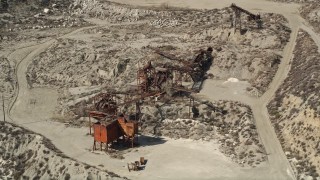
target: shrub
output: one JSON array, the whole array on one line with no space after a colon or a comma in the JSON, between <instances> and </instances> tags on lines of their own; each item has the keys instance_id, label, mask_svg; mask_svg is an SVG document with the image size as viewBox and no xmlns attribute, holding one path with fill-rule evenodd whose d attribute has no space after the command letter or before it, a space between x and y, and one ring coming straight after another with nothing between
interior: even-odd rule
<instances>
[{"instance_id":1,"label":"shrub","mask_svg":"<svg viewBox=\"0 0 320 180\"><path fill-rule=\"evenodd\" d=\"M71 175L68 173L66 174L64 179L66 180L70 180L71 179Z\"/></svg>"}]
</instances>

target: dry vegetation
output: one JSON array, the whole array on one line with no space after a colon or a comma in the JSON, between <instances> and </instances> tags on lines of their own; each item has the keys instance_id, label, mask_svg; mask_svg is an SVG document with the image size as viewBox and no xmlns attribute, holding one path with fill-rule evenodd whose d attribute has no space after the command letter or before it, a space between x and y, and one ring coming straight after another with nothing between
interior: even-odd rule
<instances>
[{"instance_id":1,"label":"dry vegetation","mask_svg":"<svg viewBox=\"0 0 320 180\"><path fill-rule=\"evenodd\" d=\"M320 113L319 94L320 90L319 57L317 46L306 32L300 31L294 53L294 57L289 75L285 81L285 82L277 92L276 96L268 106L272 121L282 145L288 157L296 168L300 179L304 178L304 176L310 176L315 178L319 178L320 168Z\"/></svg>"},{"instance_id":2,"label":"dry vegetation","mask_svg":"<svg viewBox=\"0 0 320 180\"><path fill-rule=\"evenodd\" d=\"M312 2L314 3L310 3L303 5L300 9L300 13L304 19L306 19L309 24L312 25L315 31L320 34L320 25L319 27L320 21L320 6L319 2Z\"/></svg>"},{"instance_id":3,"label":"dry vegetation","mask_svg":"<svg viewBox=\"0 0 320 180\"><path fill-rule=\"evenodd\" d=\"M243 35L236 33L230 27L230 9L201 11L191 10L178 10L136 9L108 2L86 5L84 0L78 5L76 1L71 12L79 16L97 17L103 19L106 24L111 23L105 27L94 28L80 32L68 39L61 39L48 50L33 61L28 70L30 84L34 86L43 86L74 87L107 84L111 86L123 86L134 81L138 60L141 65L150 60L155 60L159 62L166 62L146 47L160 47L169 46L165 51L187 60L193 59L196 51L213 45L215 56L213 74L216 78L226 79L230 76L249 81L253 87L247 89L260 95L265 91L277 69L281 52L286 43L290 33L290 29L285 26L286 22L282 16L271 14L264 14L264 29L258 30L253 22L243 22Z\"/></svg>"},{"instance_id":4,"label":"dry vegetation","mask_svg":"<svg viewBox=\"0 0 320 180\"><path fill-rule=\"evenodd\" d=\"M192 106L189 101L189 98L176 97L173 102L171 97L166 96L155 102L152 98L144 101L141 107L141 128L140 132L144 135L150 135L163 136L175 139L183 138L188 139L210 141L214 141L220 143L220 149L226 156L231 158L235 162L243 166L247 166L256 167L262 162L266 160L266 156L264 148L260 141L254 122L253 116L250 108L246 105L236 102L221 101L213 102L203 101L197 98ZM69 126L83 127L88 125L88 119L85 111L91 107L93 102L89 95L83 98L79 98L76 104L69 107L71 111L61 116L56 116L54 120L66 123ZM127 106L120 109L123 114L134 115L135 110L135 106Z\"/></svg>"},{"instance_id":5,"label":"dry vegetation","mask_svg":"<svg viewBox=\"0 0 320 180\"><path fill-rule=\"evenodd\" d=\"M212 69L213 75L216 79L225 79L231 77L249 81L253 87L247 89L260 95L266 90L274 75L277 70L281 52L287 42L290 32L283 17L275 14L263 14L264 29L259 30L253 22L243 21L244 30L241 35L230 27L230 9L226 8L221 10L194 10L172 9L168 7L157 9L131 8L126 6L108 2L101 3L97 1L90 4L86 1L75 1L70 10L74 16L79 16L99 18L104 20L105 27L93 27L77 33L66 39L59 39L45 52L36 57L28 68L27 79L31 87L45 86L58 87L60 94L60 105L57 109L56 120L78 126L82 126L86 121L85 108L91 103L90 98L105 87L124 90L129 88L135 81L137 69L151 59L154 63L173 63L153 53L148 47L158 47L163 51L174 55L182 59L192 60L200 48L204 49L210 46L214 47L214 64ZM207 105L197 102L197 107L200 111L199 116L190 121L185 112L172 111L172 109L185 111L184 104L164 104L165 111L161 118L157 107L146 106L143 111L143 132L167 136L174 138L184 138L214 140L221 142L221 151L238 163L247 166L256 166L266 159L263 148L258 138L250 108L239 103L231 102L219 102L215 105L224 110L228 110L228 114L222 114L211 109L213 105ZM179 127L172 130L172 126Z\"/></svg>"},{"instance_id":6,"label":"dry vegetation","mask_svg":"<svg viewBox=\"0 0 320 180\"><path fill-rule=\"evenodd\" d=\"M143 114L141 119L142 125L142 132L145 134L153 134L161 136L165 136L176 139L183 138L189 139L210 141L210 140L219 142L221 151L235 162L243 166L249 166L254 167L266 160L266 157L263 146L259 140L258 134L255 127L252 114L250 108L247 106L237 102L232 102L220 101L213 103L205 101L195 101L194 107L191 110L191 120L189 117L188 109L186 106L186 102L166 104L165 103L157 104L156 107L152 106L144 106L142 110Z\"/></svg>"},{"instance_id":7,"label":"dry vegetation","mask_svg":"<svg viewBox=\"0 0 320 180\"><path fill-rule=\"evenodd\" d=\"M13 95L15 87L15 82L16 82L14 74L14 69L10 63L6 58L2 58L0 57L0 93L3 93L6 98L10 97Z\"/></svg>"},{"instance_id":8,"label":"dry vegetation","mask_svg":"<svg viewBox=\"0 0 320 180\"><path fill-rule=\"evenodd\" d=\"M44 5L35 4L38 8L32 9L31 14L15 14L22 9L12 10L13 14L5 14L0 16L0 25L3 25L0 49L7 48L14 44L30 41L39 42L49 38L54 38L80 27L90 25L82 18L97 18L104 21L94 20L101 25L80 31L67 38L60 38L47 50L34 59L28 67L27 78L30 87L41 87L48 86L59 89L60 97L55 120L82 127L86 121L85 109L92 103L90 98L106 86L110 88L124 90L130 88L135 81L137 69L150 60L156 63L168 63L169 61L155 54L148 46L155 47L186 60L192 60L199 50L212 46L215 59L211 71L215 79L225 79L233 77L250 82L251 86L247 90L259 96L265 92L278 68L282 51L289 38L290 30L286 25L286 21L282 16L273 14L262 14L264 28L259 31L254 23L243 20L244 29L241 35L230 28L230 9L196 10L172 9L165 4L159 8L135 8L106 1L75 0L72 4L62 1L51 1L50 7L55 3L60 4L57 8L51 8L51 13L42 16ZM250 108L242 103L221 101L213 103L199 101L195 105L192 120L188 115L188 109L183 102L167 103L159 103L142 106L142 133L160 135L175 138L188 138L196 140L218 141L221 145L219 149L234 161L244 166L257 166L267 158L259 139ZM319 133L319 96L315 93L319 91L319 55L306 34L300 33L292 69L286 82L277 93L277 97L269 104L269 112L286 153L296 167L301 178L307 175L315 177L319 176L319 156L320 150ZM0 161L2 178L9 177L20 178L22 177L52 179L88 178L97 173L102 177L117 177L114 174L102 171L67 158L43 137L14 126L1 124L0 143ZM0 63L0 89L12 94L15 82L12 68L4 58ZM302 13L316 27L319 19L309 16L316 13L313 6L306 6ZM65 12L63 16L55 16L61 12ZM301 72L309 72L302 75Z\"/></svg>"}]
</instances>

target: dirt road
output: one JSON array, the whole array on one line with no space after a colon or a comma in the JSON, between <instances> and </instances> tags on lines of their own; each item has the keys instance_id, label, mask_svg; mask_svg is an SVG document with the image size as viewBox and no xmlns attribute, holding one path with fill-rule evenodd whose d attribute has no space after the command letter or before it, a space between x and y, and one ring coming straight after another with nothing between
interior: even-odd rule
<instances>
[{"instance_id":1,"label":"dirt road","mask_svg":"<svg viewBox=\"0 0 320 180\"><path fill-rule=\"evenodd\" d=\"M17 70L18 88L16 101L14 102L10 113L14 122L41 134L52 140L55 145L67 155L80 161L97 166L101 164L107 169L121 175L127 176L134 179L150 179L151 176L155 179L193 179L200 176L204 179L295 179L294 174L284 154L270 121L266 105L271 99L278 88L286 77L289 71L295 43L299 28L305 29L320 46L319 36L310 29L298 14L298 5L292 4L284 4L258 0L243 0L236 3L239 5L251 11L258 12L270 12L282 14L289 20L289 24L292 30L290 39L282 55L283 57L278 71L267 92L260 99L250 98L244 98L242 93L235 93L231 90L218 95L214 93L218 83L207 81L201 94L213 100L222 99L238 100L251 106L255 118L258 131L260 137L268 155L268 162L259 168L251 169L242 168L222 157L217 156L224 156L216 151L203 151L201 155L205 159L199 157L198 152L202 149L210 148L215 150L215 145L202 144L198 142L188 142L188 146L183 140L174 141L170 140L160 146L141 147L138 152L126 156L125 162L122 160L111 159L102 154L93 154L88 150L92 144L91 137L85 135L87 130L83 128L67 128L62 124L48 121L51 116L57 101L57 90L41 88L29 89L25 75L28 65L32 59L48 48L56 40L50 40L42 44L16 50L9 58L10 60L14 59L20 61ZM116 0L114 1L128 4L153 6L167 3L171 6L199 8L221 8L229 6L233 1L227 0L223 1L219 0L200 0L198 1L186 0L167 1L163 0ZM128 173L124 165L128 162L134 160L141 154L156 161L149 164L148 168L142 173ZM59 38L65 38L73 34L71 33ZM194 165L197 165L197 171L194 170ZM175 156L177 151L179 151L179 156ZM76 32L83 30L79 28ZM172 158L170 163L168 158ZM166 171L158 171L162 169Z\"/></svg>"}]
</instances>

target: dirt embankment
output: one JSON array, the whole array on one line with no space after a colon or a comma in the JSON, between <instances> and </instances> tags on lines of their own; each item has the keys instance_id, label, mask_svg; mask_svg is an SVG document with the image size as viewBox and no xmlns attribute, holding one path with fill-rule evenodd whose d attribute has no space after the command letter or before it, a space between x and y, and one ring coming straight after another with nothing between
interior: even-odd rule
<instances>
[{"instance_id":1,"label":"dirt embankment","mask_svg":"<svg viewBox=\"0 0 320 180\"><path fill-rule=\"evenodd\" d=\"M86 164L80 163L67 157L61 152L47 139L42 136L11 124L0 122L0 179L12 178L15 179L124 179L113 173L101 170Z\"/></svg>"},{"instance_id":2,"label":"dirt embankment","mask_svg":"<svg viewBox=\"0 0 320 180\"><path fill-rule=\"evenodd\" d=\"M296 168L300 179L306 176L310 176L315 178L319 178L320 170L320 114L319 93L320 91L319 56L318 50L316 45L308 34L304 31L300 31L294 53L294 57L291 69L287 78L284 83L276 93L276 97L272 100L268 106L272 121L284 150L288 158Z\"/></svg>"}]
</instances>

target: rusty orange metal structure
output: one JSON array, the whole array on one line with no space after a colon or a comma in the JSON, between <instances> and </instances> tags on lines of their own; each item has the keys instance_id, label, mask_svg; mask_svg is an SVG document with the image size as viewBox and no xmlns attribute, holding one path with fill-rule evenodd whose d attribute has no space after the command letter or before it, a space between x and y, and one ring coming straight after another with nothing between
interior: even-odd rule
<instances>
[{"instance_id":1,"label":"rusty orange metal structure","mask_svg":"<svg viewBox=\"0 0 320 180\"><path fill-rule=\"evenodd\" d=\"M100 149L101 151L104 144L105 146L107 151L108 149L109 144L110 144L116 141L121 141L128 142L132 145L130 146L133 147L136 134L138 133L138 122L128 121L123 117L118 117L118 119L111 122L107 124L104 124L100 122L98 122L93 125L94 133L94 139L93 150L96 150L96 144L100 142Z\"/></svg>"},{"instance_id":2,"label":"rusty orange metal structure","mask_svg":"<svg viewBox=\"0 0 320 180\"><path fill-rule=\"evenodd\" d=\"M161 65L154 68L151 63L152 62L148 62L144 67L138 70L137 75L138 92L142 95L145 94L158 92L159 93L164 91L164 87L163 85L167 83L171 83L170 87L177 86L182 86L182 78L183 74L187 74L191 72L192 68L188 67L184 67L174 66L166 64Z\"/></svg>"},{"instance_id":3,"label":"rusty orange metal structure","mask_svg":"<svg viewBox=\"0 0 320 180\"><path fill-rule=\"evenodd\" d=\"M91 118L97 119L97 120L101 121L105 119L107 117L115 117L117 113L118 109L115 94L105 93L100 93L93 98L94 106L93 105L94 110L90 111L88 111L89 121L89 130L90 136L92 133L91 129L92 127L91 122Z\"/></svg>"},{"instance_id":4,"label":"rusty orange metal structure","mask_svg":"<svg viewBox=\"0 0 320 180\"><path fill-rule=\"evenodd\" d=\"M94 105L96 110L100 112L103 112L109 114L116 114L118 108L116 100L116 98L115 94L107 93L101 93L94 97Z\"/></svg>"},{"instance_id":5,"label":"rusty orange metal structure","mask_svg":"<svg viewBox=\"0 0 320 180\"><path fill-rule=\"evenodd\" d=\"M124 94L124 101L122 102L119 101L118 104L115 104L116 100L112 100L106 101L104 100L109 98L101 98L104 102L102 107L106 107L102 109L105 111L104 112L98 111L101 110L101 109L97 108L96 103L101 104L103 103L95 102L94 108L95 110L88 111L89 121L89 133L91 136L93 127L92 122L92 117L100 122L104 122L108 119L113 119L117 117L117 113L120 108L120 107L136 103L136 113L140 113L140 107L138 102L146 98L154 96L159 96L163 93L159 92L150 92L152 93L148 93L140 94L139 93L133 94ZM110 97L111 96L107 93L103 93L108 97ZM99 94L98 96L100 97L103 95ZM114 93L111 97L115 97ZM95 97L94 99L100 99Z\"/></svg>"},{"instance_id":6,"label":"rusty orange metal structure","mask_svg":"<svg viewBox=\"0 0 320 180\"><path fill-rule=\"evenodd\" d=\"M170 87L176 89L176 88L183 89L182 84L182 76L186 75L190 76L194 83L191 89L184 89L187 91L199 92L205 77L206 72L207 72L212 64L213 59L212 54L213 49L209 46L207 50L201 50L197 56L192 60L184 60L176 57L172 54L166 53L157 48L151 47L147 47L160 56L172 61L172 63L162 65L155 67L152 66L151 61L142 68L138 70L138 75L137 80L138 84L139 92L143 93L152 91L153 90L163 91L163 86L162 85L168 82L171 83Z\"/></svg>"},{"instance_id":7,"label":"rusty orange metal structure","mask_svg":"<svg viewBox=\"0 0 320 180\"><path fill-rule=\"evenodd\" d=\"M107 113L96 111L90 111L88 112L89 118L89 133L91 136L92 132L92 127L93 127L91 122L91 118L98 119L96 120L101 121L105 119L108 115Z\"/></svg>"},{"instance_id":8,"label":"rusty orange metal structure","mask_svg":"<svg viewBox=\"0 0 320 180\"><path fill-rule=\"evenodd\" d=\"M138 90L140 94L142 94L150 91L150 87L155 73L155 69L152 65L150 60L145 66L137 71L137 80Z\"/></svg>"}]
</instances>

